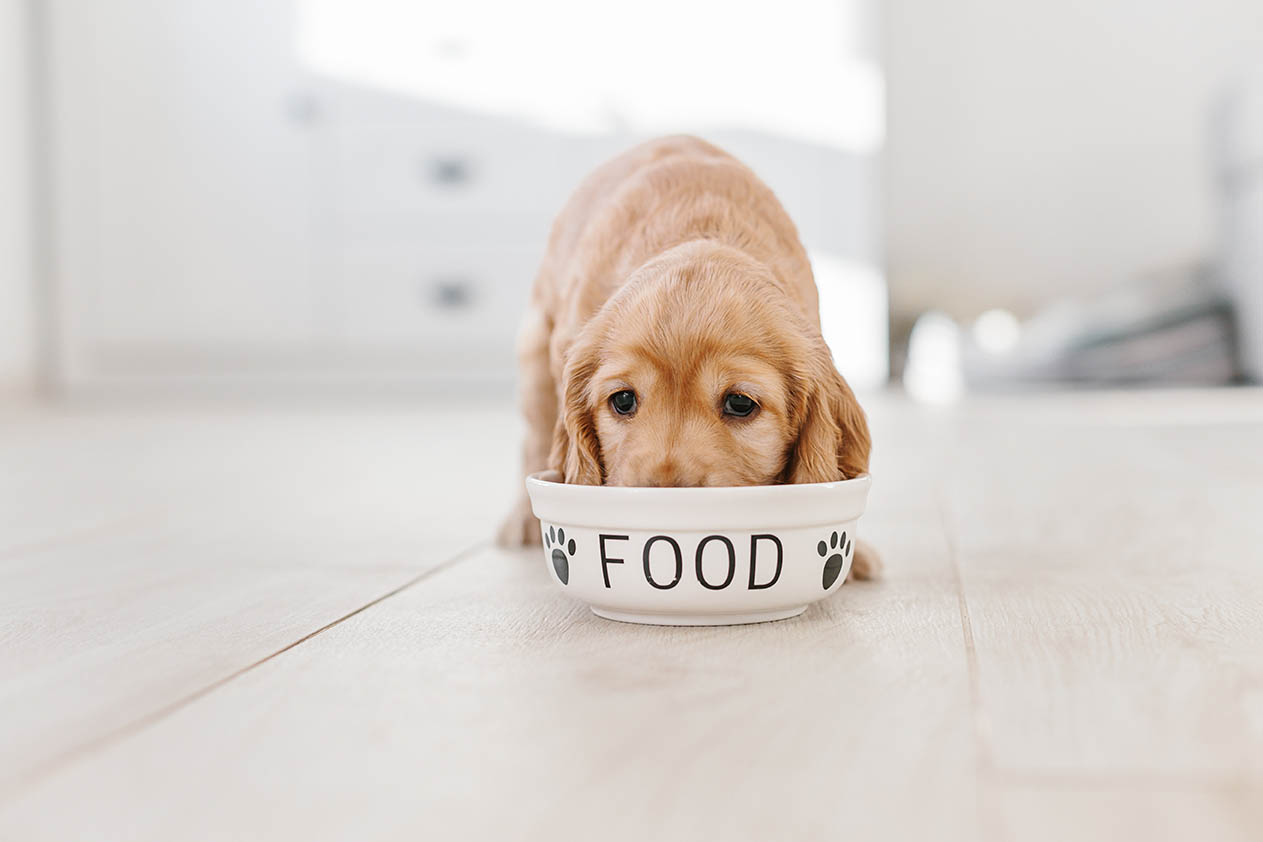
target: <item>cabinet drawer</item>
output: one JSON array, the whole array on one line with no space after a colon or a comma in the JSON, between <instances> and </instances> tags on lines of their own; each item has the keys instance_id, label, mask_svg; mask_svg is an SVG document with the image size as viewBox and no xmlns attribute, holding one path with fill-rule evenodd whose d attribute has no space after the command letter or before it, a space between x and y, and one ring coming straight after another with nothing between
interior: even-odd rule
<instances>
[{"instance_id":1,"label":"cabinet drawer","mask_svg":"<svg viewBox=\"0 0 1263 842\"><path fill-rule=\"evenodd\" d=\"M352 219L377 219L399 215L458 212L534 213L550 216L560 208L573 184L560 178L558 145L504 132L466 132L441 124L430 127L417 123L383 126L339 125L332 139L334 179L333 201L335 214Z\"/></svg>"},{"instance_id":2,"label":"cabinet drawer","mask_svg":"<svg viewBox=\"0 0 1263 842\"><path fill-rule=\"evenodd\" d=\"M517 329L539 263L541 248L481 248L443 245L398 247L360 244L346 249L341 265L335 295L341 340L350 347L359 349L386 348L439 352L460 348L492 349L511 355Z\"/></svg>"}]
</instances>

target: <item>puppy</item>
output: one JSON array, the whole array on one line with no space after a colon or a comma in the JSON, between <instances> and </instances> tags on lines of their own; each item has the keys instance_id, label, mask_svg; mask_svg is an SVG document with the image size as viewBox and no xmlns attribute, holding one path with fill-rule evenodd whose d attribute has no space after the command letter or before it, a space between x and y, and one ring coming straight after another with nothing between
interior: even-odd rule
<instances>
[{"instance_id":1,"label":"puppy","mask_svg":"<svg viewBox=\"0 0 1263 842\"><path fill-rule=\"evenodd\" d=\"M638 486L719 486L823 482L853 477L867 471L871 442L864 412L836 368L821 335L817 293L808 259L791 220L770 190L746 166L713 145L692 137L671 137L647 142L602 165L583 181L554 224L519 338L521 396L528 427L524 451L524 473L553 468L569 483ZM524 495L500 531L500 543L511 546L540 541L539 526ZM859 545L852 574L867 579L877 572L878 560L869 547Z\"/></svg>"}]
</instances>

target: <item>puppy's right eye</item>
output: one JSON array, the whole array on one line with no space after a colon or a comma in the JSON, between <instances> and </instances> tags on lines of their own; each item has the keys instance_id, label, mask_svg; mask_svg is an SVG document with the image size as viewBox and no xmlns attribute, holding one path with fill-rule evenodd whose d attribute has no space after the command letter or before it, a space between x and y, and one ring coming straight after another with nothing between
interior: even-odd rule
<instances>
[{"instance_id":1,"label":"puppy's right eye","mask_svg":"<svg viewBox=\"0 0 1263 842\"><path fill-rule=\"evenodd\" d=\"M725 398L723 406L724 414L735 417L742 418L750 416L758 407L757 403L749 396L739 393L729 393Z\"/></svg>"},{"instance_id":2,"label":"puppy's right eye","mask_svg":"<svg viewBox=\"0 0 1263 842\"><path fill-rule=\"evenodd\" d=\"M630 390L622 390L615 393L610 397L609 402L612 409L619 415L628 416L634 413L637 407L637 399L635 393Z\"/></svg>"}]
</instances>

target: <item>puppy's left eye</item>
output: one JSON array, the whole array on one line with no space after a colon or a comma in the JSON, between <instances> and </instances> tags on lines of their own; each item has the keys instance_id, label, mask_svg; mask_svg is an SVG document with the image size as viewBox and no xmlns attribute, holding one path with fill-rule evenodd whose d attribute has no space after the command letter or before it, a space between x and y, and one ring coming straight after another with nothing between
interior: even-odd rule
<instances>
[{"instance_id":1,"label":"puppy's left eye","mask_svg":"<svg viewBox=\"0 0 1263 842\"><path fill-rule=\"evenodd\" d=\"M629 416L636 412L638 401L634 391L625 389L614 393L609 399L609 404L618 415L625 416Z\"/></svg>"},{"instance_id":2,"label":"puppy's left eye","mask_svg":"<svg viewBox=\"0 0 1263 842\"><path fill-rule=\"evenodd\" d=\"M725 396L723 407L724 414L737 417L746 417L752 414L758 405L753 399L746 395L738 393L730 393Z\"/></svg>"}]
</instances>

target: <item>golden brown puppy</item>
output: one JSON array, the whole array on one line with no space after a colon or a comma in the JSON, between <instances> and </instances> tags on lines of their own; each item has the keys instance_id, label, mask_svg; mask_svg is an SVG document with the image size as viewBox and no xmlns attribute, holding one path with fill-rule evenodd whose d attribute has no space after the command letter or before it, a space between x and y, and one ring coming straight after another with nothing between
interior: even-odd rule
<instances>
[{"instance_id":1,"label":"golden brown puppy","mask_svg":"<svg viewBox=\"0 0 1263 842\"><path fill-rule=\"evenodd\" d=\"M715 486L824 482L855 476L868 470L870 439L864 413L836 368L821 336L817 294L809 262L791 220L770 190L746 166L713 145L692 137L671 137L645 143L604 164L585 179L555 222L519 339L522 397L528 427L524 456L525 473L554 468L570 483L639 486ZM540 541L539 527L524 496L501 530L501 544L514 545ZM865 579L877 571L877 557L863 544L857 548L853 574Z\"/></svg>"}]
</instances>

